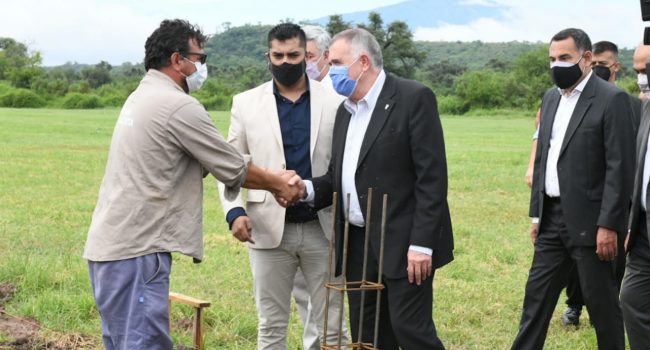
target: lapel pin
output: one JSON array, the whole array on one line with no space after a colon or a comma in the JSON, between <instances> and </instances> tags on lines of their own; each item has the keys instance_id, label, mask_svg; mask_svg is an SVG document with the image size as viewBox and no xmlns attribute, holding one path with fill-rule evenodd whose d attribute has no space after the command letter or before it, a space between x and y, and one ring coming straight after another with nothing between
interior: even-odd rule
<instances>
[{"instance_id":1,"label":"lapel pin","mask_svg":"<svg viewBox=\"0 0 650 350\"><path fill-rule=\"evenodd\" d=\"M386 104L385 106L385 110L388 110L389 108L389 104Z\"/></svg>"}]
</instances>

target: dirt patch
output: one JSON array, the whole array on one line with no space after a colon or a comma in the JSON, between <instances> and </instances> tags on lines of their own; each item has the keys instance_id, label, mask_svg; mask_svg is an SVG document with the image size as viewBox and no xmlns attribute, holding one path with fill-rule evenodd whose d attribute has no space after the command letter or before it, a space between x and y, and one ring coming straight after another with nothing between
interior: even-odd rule
<instances>
[{"instance_id":1,"label":"dirt patch","mask_svg":"<svg viewBox=\"0 0 650 350\"><path fill-rule=\"evenodd\" d=\"M55 340L43 339L40 334L41 328L40 324L36 319L25 317L19 317L6 314L4 306L13 296L16 291L15 286L7 283L0 283L0 339L5 339L5 341L0 341L0 350L58 350L89 349L94 348L94 342L90 337L77 333L57 335L50 337Z\"/></svg>"}]
</instances>

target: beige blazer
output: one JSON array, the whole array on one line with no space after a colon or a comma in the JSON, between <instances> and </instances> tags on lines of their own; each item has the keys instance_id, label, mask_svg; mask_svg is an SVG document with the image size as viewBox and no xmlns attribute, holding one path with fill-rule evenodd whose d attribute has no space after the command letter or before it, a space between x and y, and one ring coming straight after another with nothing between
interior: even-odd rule
<instances>
[{"instance_id":1,"label":"beige blazer","mask_svg":"<svg viewBox=\"0 0 650 350\"><path fill-rule=\"evenodd\" d=\"M273 83L270 81L257 87L234 96L232 106L228 142L243 154L250 156L253 164L272 170L282 170L286 168L281 131L275 98L273 91ZM310 152L313 177L325 175L330 160L333 126L337 109L344 98L317 81L309 79L311 119ZM248 190L246 197L246 210L252 224L252 234L255 244L248 244L252 249L270 249L278 247L281 241L285 222L285 209L278 204L269 192L262 190ZM318 212L320 222L326 236L330 239L332 222L330 207ZM225 216L232 208L244 206L241 194L233 201L226 200L223 195L223 185L219 184L219 190Z\"/></svg>"}]
</instances>

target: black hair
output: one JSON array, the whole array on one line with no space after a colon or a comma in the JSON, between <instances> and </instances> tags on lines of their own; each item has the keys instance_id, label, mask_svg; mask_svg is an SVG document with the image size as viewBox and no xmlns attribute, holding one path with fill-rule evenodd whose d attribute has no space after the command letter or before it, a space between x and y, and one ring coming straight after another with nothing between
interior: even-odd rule
<instances>
[{"instance_id":1,"label":"black hair","mask_svg":"<svg viewBox=\"0 0 650 350\"><path fill-rule=\"evenodd\" d=\"M551 41L561 41L570 37L574 40L577 50L583 52L592 50L592 45L589 37L583 30L574 28L569 28L561 31L554 35Z\"/></svg>"},{"instance_id":2,"label":"black hair","mask_svg":"<svg viewBox=\"0 0 650 350\"><path fill-rule=\"evenodd\" d=\"M615 55L614 56L618 57L618 53L619 53L617 45L612 42L608 41L600 41L593 44L593 53L596 54L600 54L607 51L611 52Z\"/></svg>"},{"instance_id":3,"label":"black hair","mask_svg":"<svg viewBox=\"0 0 650 350\"><path fill-rule=\"evenodd\" d=\"M300 26L292 23L287 22L277 25L270 30L268 34L268 46L270 49L272 40L285 41L294 38L298 37L301 48L306 48L306 37L305 33Z\"/></svg>"},{"instance_id":4,"label":"black hair","mask_svg":"<svg viewBox=\"0 0 650 350\"><path fill-rule=\"evenodd\" d=\"M146 70L163 68L169 65L171 55L175 52L185 53L189 51L189 40L195 40L199 47L203 47L203 45L207 40L207 36L204 35L199 27L195 25L191 25L187 20L175 19L173 20L163 20L160 25L147 39L145 45L145 58L144 62Z\"/></svg>"}]
</instances>

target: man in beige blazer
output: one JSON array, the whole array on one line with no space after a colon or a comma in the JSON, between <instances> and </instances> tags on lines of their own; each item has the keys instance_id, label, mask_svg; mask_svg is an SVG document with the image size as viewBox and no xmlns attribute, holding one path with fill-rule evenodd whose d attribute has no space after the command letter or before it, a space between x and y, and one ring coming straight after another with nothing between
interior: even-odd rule
<instances>
[{"instance_id":1,"label":"man in beige blazer","mask_svg":"<svg viewBox=\"0 0 650 350\"><path fill-rule=\"evenodd\" d=\"M317 81L308 79L305 73L306 40L304 32L296 24L284 23L271 29L268 36L268 64L274 80L237 95L233 99L228 142L243 154L250 155L256 164L271 171L294 170L303 178L325 174L329 163L334 117L343 98ZM331 214L328 209L317 212L305 203L299 203L286 209L277 204L271 193L251 189L246 196L246 211L240 195L235 201L222 200L225 215L234 236L242 242L247 242L254 283L254 293L258 314L258 349L287 349L286 335L290 311L292 285L298 267L303 271L311 295L315 320L322 340L327 275L328 249L331 227ZM329 340L335 342L337 328L328 328ZM332 307L329 317L338 320L337 308Z\"/></svg>"}]
</instances>

